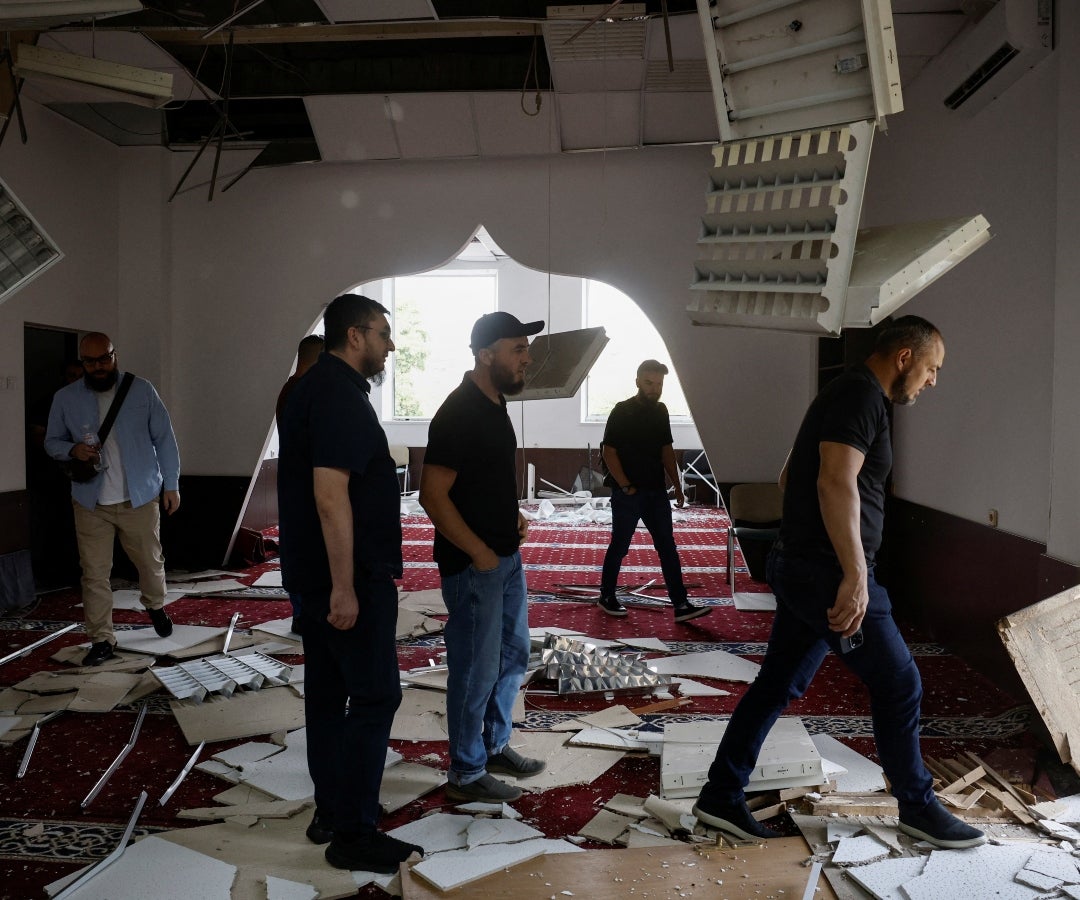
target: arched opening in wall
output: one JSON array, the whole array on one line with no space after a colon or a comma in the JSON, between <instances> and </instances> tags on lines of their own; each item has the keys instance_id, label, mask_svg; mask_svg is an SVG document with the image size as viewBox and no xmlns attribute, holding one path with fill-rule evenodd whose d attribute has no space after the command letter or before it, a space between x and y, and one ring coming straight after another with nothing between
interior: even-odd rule
<instances>
[{"instance_id":1,"label":"arched opening in wall","mask_svg":"<svg viewBox=\"0 0 1080 900\"><path fill-rule=\"evenodd\" d=\"M559 398L510 402L508 409L518 435L523 497L528 491L525 475L529 463L535 467L537 489L552 486L571 491L583 468L599 469L599 449L608 412L616 402L634 395L636 369L644 359L657 359L669 367L663 398L669 409L676 451L701 448L673 362L661 335L635 301L617 288L596 280L533 270L513 260L481 226L454 258L427 272L401 275L355 285L350 290L373 298L387 307L396 350L389 356L384 383L371 389L371 403L381 418L390 446L402 452L401 486L404 493L418 488L429 421L437 409L474 363L468 340L473 323L485 313L503 309L525 322L544 320L545 330L537 337L603 326L609 339L574 395ZM272 422L264 457L239 523L238 552L277 525L276 462L278 447L276 424ZM531 369L546 364L535 352ZM322 333L321 320L313 324L311 333Z\"/></svg>"}]
</instances>

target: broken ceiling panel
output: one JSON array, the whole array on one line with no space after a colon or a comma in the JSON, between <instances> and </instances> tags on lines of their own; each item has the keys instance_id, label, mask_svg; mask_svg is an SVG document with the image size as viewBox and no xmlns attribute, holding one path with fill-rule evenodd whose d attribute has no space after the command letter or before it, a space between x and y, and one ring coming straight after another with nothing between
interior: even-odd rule
<instances>
[{"instance_id":1,"label":"broken ceiling panel","mask_svg":"<svg viewBox=\"0 0 1080 900\"><path fill-rule=\"evenodd\" d=\"M903 108L890 0L715 0L697 0L713 92L716 116L723 141L771 135L863 120L880 121Z\"/></svg>"}]
</instances>

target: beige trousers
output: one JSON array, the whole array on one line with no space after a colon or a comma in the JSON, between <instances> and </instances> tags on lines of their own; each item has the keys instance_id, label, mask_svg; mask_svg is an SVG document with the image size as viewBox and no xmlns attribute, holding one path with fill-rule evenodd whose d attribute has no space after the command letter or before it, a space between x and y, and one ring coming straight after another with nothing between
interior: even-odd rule
<instances>
[{"instance_id":1,"label":"beige trousers","mask_svg":"<svg viewBox=\"0 0 1080 900\"><path fill-rule=\"evenodd\" d=\"M110 580L113 562L114 536L118 535L122 547L138 570L142 604L148 609L163 608L166 595L164 561L159 537L160 515L159 502L153 501L134 509L128 501L116 504L99 505L91 512L73 501L76 531L82 574L81 582L86 630L92 642L106 641L116 645L112 619L113 598Z\"/></svg>"}]
</instances>

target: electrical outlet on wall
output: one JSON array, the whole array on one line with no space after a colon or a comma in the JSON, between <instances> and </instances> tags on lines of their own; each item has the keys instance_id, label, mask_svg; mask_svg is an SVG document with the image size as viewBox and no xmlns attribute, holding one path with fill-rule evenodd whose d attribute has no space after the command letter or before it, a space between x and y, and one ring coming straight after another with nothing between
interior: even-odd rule
<instances>
[{"instance_id":1,"label":"electrical outlet on wall","mask_svg":"<svg viewBox=\"0 0 1080 900\"><path fill-rule=\"evenodd\" d=\"M988 513L988 522L991 527L997 527L999 518L997 509L991 508Z\"/></svg>"}]
</instances>

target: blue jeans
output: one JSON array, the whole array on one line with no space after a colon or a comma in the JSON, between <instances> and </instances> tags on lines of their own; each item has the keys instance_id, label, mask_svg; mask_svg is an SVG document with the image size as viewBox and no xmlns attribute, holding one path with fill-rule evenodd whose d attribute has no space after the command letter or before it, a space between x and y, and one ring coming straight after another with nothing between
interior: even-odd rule
<instances>
[{"instance_id":1,"label":"blue jeans","mask_svg":"<svg viewBox=\"0 0 1080 900\"><path fill-rule=\"evenodd\" d=\"M447 718L450 754L449 782L458 786L470 783L485 775L488 756L501 752L509 743L512 727L512 711L530 655L526 583L519 553L500 558L497 569L479 573L471 565L461 572L441 579L442 592L449 614L444 633L448 662Z\"/></svg>"},{"instance_id":2,"label":"blue jeans","mask_svg":"<svg viewBox=\"0 0 1080 900\"><path fill-rule=\"evenodd\" d=\"M795 558L775 548L767 562L767 579L777 599L777 609L764 661L757 677L735 709L719 747L701 795L703 802L738 802L769 730L789 703L804 694L830 648L866 684L870 697L875 739L881 763L902 811L919 811L933 799L932 778L923 763L918 739L922 688L919 671L894 621L887 591L875 582L872 566L868 575L869 604L862 624L863 646L841 654L839 633L828 629L827 610L834 604L842 573L835 560Z\"/></svg>"},{"instance_id":3,"label":"blue jeans","mask_svg":"<svg viewBox=\"0 0 1080 900\"><path fill-rule=\"evenodd\" d=\"M305 708L308 764L320 817L339 833L348 834L374 830L379 816L379 795L392 721L402 698L396 649L397 589L391 580L356 586L360 609L357 624L346 632L335 628L325 620L329 610L329 596L304 593L302 609L305 664Z\"/></svg>"},{"instance_id":4,"label":"blue jeans","mask_svg":"<svg viewBox=\"0 0 1080 900\"><path fill-rule=\"evenodd\" d=\"M614 596L622 563L628 552L639 520L643 521L651 536L660 561L665 584L670 598L677 605L685 604L687 597L673 531L671 506L666 490L638 490L634 495L626 495L615 489L611 498L612 522L612 537L604 558L601 579L601 592L603 596Z\"/></svg>"}]
</instances>

